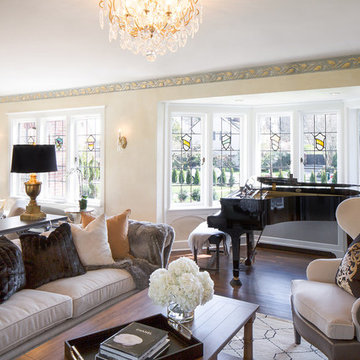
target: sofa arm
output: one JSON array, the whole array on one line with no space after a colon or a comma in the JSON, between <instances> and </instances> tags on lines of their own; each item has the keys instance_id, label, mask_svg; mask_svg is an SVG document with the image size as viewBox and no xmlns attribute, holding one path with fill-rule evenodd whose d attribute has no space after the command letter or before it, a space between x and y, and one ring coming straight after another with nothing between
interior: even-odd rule
<instances>
[{"instance_id":1,"label":"sofa arm","mask_svg":"<svg viewBox=\"0 0 360 360\"><path fill-rule=\"evenodd\" d=\"M151 263L160 267L165 267L167 266L172 246L175 237L175 233L173 228L167 224L163 224L130 220L129 219L128 237L130 249L130 254L137 258L141 258L146 260Z\"/></svg>"},{"instance_id":2,"label":"sofa arm","mask_svg":"<svg viewBox=\"0 0 360 360\"><path fill-rule=\"evenodd\" d=\"M308 280L315 281L330 283L335 283L335 278L337 270L342 260L340 257L335 259L317 259L311 262L308 266L306 272Z\"/></svg>"},{"instance_id":3,"label":"sofa arm","mask_svg":"<svg viewBox=\"0 0 360 360\"><path fill-rule=\"evenodd\" d=\"M357 340L360 342L360 298L358 298L354 303L351 310L352 314L352 319L355 327Z\"/></svg>"}]
</instances>

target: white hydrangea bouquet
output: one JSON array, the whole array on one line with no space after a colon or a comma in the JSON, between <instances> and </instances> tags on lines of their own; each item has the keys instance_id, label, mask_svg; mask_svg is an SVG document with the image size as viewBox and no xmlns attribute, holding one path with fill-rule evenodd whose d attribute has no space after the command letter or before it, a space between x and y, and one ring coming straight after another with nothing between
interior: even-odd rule
<instances>
[{"instance_id":1,"label":"white hydrangea bouquet","mask_svg":"<svg viewBox=\"0 0 360 360\"><path fill-rule=\"evenodd\" d=\"M198 305L202 305L213 298L214 290L214 283L210 277L209 273L205 271L200 272L197 264L192 260L186 257L182 257L169 264L168 270L162 268L154 271L150 277L150 284L148 294L155 304L163 306L168 306L168 312L168 316L175 318L179 321L188 321L192 319L194 310ZM177 316L169 313L169 311L178 313Z\"/></svg>"}]
</instances>

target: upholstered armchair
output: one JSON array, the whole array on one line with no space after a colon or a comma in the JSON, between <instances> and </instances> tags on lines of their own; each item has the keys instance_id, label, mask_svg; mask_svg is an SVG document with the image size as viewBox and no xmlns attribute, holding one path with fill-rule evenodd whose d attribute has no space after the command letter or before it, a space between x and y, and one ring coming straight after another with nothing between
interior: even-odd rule
<instances>
[{"instance_id":1,"label":"upholstered armchair","mask_svg":"<svg viewBox=\"0 0 360 360\"><path fill-rule=\"evenodd\" d=\"M360 299L355 297L338 286L335 280L337 271L342 259L318 259L310 263L307 269L307 280L293 280L291 291L291 301L295 339L295 343L299 344L302 337L322 351L330 360L360 360ZM360 198L351 198L342 202L337 208L336 215L338 225L354 240L360 233Z\"/></svg>"}]
</instances>

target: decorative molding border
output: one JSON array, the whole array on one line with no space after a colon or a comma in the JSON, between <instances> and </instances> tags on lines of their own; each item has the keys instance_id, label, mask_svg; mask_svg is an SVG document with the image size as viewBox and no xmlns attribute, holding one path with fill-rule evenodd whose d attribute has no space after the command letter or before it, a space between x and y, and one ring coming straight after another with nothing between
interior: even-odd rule
<instances>
[{"instance_id":1,"label":"decorative molding border","mask_svg":"<svg viewBox=\"0 0 360 360\"><path fill-rule=\"evenodd\" d=\"M314 60L299 62L294 62L275 65L262 66L226 71L204 73L182 76L150 80L107 84L102 85L44 92L14 95L4 96L0 97L0 103L16 102L47 99L88 95L137 90L167 87L228 81L261 78L319 72L341 70L360 68L360 54L356 55L337 57L329 59Z\"/></svg>"}]
</instances>

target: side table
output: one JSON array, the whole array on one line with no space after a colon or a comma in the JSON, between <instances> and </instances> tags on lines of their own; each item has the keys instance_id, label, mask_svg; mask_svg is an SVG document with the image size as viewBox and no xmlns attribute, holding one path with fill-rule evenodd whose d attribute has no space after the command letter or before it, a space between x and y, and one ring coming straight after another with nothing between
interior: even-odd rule
<instances>
[{"instance_id":1,"label":"side table","mask_svg":"<svg viewBox=\"0 0 360 360\"><path fill-rule=\"evenodd\" d=\"M54 223L61 221L66 221L68 216L63 215L59 215L47 214L46 218L44 219L32 221L24 221L20 220L20 216L16 216L3 219L0 219L0 235L17 232L18 233L29 230L31 228L46 226L50 226Z\"/></svg>"},{"instance_id":2,"label":"side table","mask_svg":"<svg viewBox=\"0 0 360 360\"><path fill-rule=\"evenodd\" d=\"M94 208L86 208L85 210L81 210L77 207L72 207L64 210L65 212L68 216L70 221L77 224L81 223L81 213L86 213L91 214L94 210Z\"/></svg>"}]
</instances>

